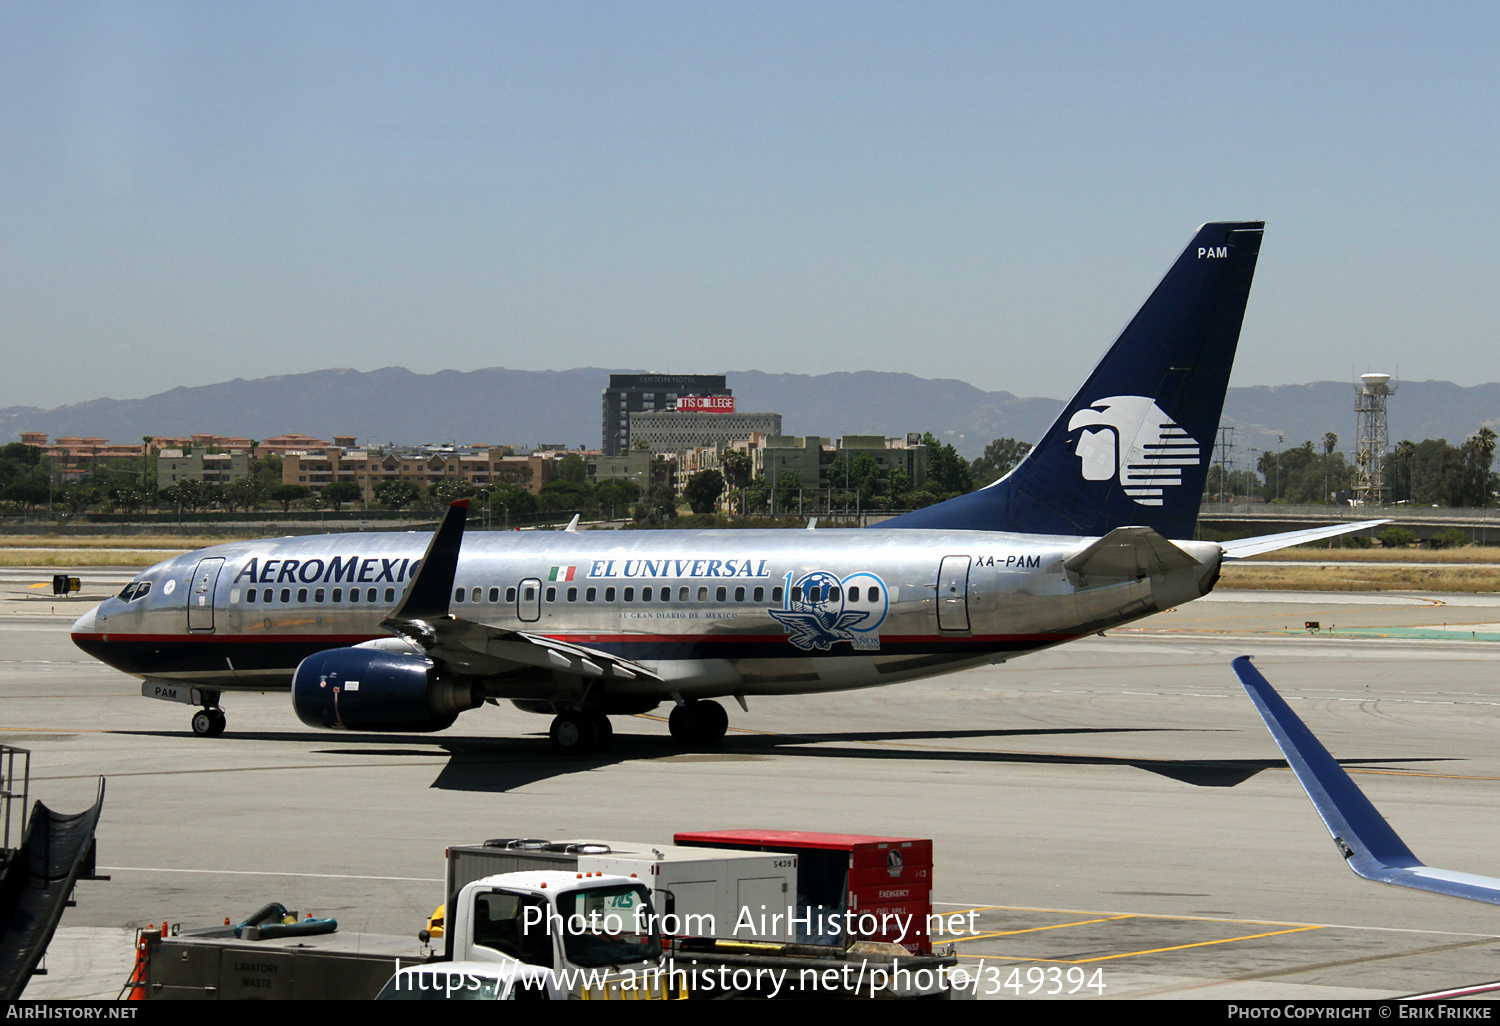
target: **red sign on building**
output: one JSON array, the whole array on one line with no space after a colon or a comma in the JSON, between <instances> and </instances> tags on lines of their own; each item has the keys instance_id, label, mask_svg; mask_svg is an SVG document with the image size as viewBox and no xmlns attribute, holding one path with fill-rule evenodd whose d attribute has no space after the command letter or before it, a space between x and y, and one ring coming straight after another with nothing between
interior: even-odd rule
<instances>
[{"instance_id":1,"label":"red sign on building","mask_svg":"<svg viewBox=\"0 0 1500 1026\"><path fill-rule=\"evenodd\" d=\"M735 412L735 399L731 396L681 396L676 400L676 412L696 412L729 413Z\"/></svg>"}]
</instances>

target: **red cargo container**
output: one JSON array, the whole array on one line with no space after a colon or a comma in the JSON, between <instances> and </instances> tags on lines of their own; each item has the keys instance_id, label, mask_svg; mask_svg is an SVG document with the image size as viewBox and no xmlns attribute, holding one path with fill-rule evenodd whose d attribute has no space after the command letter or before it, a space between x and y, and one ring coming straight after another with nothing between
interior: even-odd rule
<instances>
[{"instance_id":1,"label":"red cargo container","mask_svg":"<svg viewBox=\"0 0 1500 1026\"><path fill-rule=\"evenodd\" d=\"M926 924L931 913L932 841L928 839L752 829L677 833L674 838L675 844L798 854L798 915L836 917L855 926L856 934L811 931L798 939L807 943L842 944L863 939L900 943L914 954L931 954L931 941Z\"/></svg>"}]
</instances>

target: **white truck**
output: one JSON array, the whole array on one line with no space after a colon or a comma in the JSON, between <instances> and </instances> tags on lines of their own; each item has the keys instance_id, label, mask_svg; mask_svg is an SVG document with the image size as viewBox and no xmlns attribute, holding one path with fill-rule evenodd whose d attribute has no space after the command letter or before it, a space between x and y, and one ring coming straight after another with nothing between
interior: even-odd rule
<instances>
[{"instance_id":1,"label":"white truck","mask_svg":"<svg viewBox=\"0 0 1500 1026\"><path fill-rule=\"evenodd\" d=\"M145 998L432 998L440 988L445 998L668 999L727 997L815 997L936 998L966 997L972 982L952 955L914 956L897 945L865 942L836 947L787 940L785 924L765 924L749 937L716 924L723 893L750 894L786 906L787 877L762 874L779 860L720 851L719 886L694 889L714 853L672 858L667 846L635 853L591 842L592 851L575 849L570 868L526 869L471 878L449 892L438 951L436 929L423 930L414 938L332 933L253 940L237 938L229 927L200 931L146 931L135 978ZM662 927L715 922L718 936L686 935ZM675 915L665 918L653 896L676 905ZM461 863L449 849L450 882L457 864L471 869L479 863Z\"/></svg>"}]
</instances>

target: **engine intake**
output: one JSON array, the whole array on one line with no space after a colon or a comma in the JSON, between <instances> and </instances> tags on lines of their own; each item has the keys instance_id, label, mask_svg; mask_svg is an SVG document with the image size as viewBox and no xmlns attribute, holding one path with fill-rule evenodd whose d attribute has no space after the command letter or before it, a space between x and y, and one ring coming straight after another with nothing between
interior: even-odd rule
<instances>
[{"instance_id":1,"label":"engine intake","mask_svg":"<svg viewBox=\"0 0 1500 1026\"><path fill-rule=\"evenodd\" d=\"M479 682L453 679L439 674L434 664L418 656L364 648L340 648L316 653L303 660L293 675L292 692L294 710L301 721L316 728L371 731L430 732L445 729L453 723L460 712L482 705L485 696Z\"/></svg>"}]
</instances>

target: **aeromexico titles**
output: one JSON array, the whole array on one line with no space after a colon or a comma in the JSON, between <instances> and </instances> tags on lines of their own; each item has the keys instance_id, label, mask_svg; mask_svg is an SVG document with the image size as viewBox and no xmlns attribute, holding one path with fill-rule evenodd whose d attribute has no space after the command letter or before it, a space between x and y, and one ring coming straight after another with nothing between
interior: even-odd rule
<instances>
[{"instance_id":1,"label":"aeromexico titles","mask_svg":"<svg viewBox=\"0 0 1500 1026\"><path fill-rule=\"evenodd\" d=\"M220 698L236 690L291 689L294 710L305 723L338 730L439 731L484 702L510 700L524 710L552 714L551 742L558 751L594 752L610 742L610 715L640 713L670 702L670 732L686 744L710 744L723 736L729 719L718 699L831 691L890 684L1013 658L1190 601L1213 588L1222 561L1370 526L1347 524L1219 545L1191 540L1207 471L1206 451L1218 423L1262 236L1260 221L1204 225L1031 453L1007 477L985 488L860 530L465 532L466 502L452 505L435 534L389 533L310 536L217 545L154 566L76 622L72 637L82 649L143 680L143 694L195 704L194 731L214 736L226 726Z\"/></svg>"}]
</instances>

